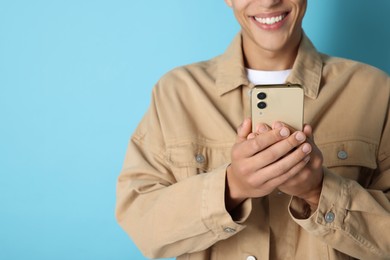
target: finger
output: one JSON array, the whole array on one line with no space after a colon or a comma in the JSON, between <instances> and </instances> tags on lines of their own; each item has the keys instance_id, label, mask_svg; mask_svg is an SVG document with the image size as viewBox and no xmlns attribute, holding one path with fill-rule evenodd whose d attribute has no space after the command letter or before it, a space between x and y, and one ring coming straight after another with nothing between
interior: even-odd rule
<instances>
[{"instance_id":1,"label":"finger","mask_svg":"<svg viewBox=\"0 0 390 260\"><path fill-rule=\"evenodd\" d=\"M262 123L259 123L256 125L255 132L251 133L247 136L247 139L251 139L255 138L258 134L262 134L267 132L272 129L266 124Z\"/></svg>"},{"instance_id":2,"label":"finger","mask_svg":"<svg viewBox=\"0 0 390 260\"><path fill-rule=\"evenodd\" d=\"M270 146L286 138L290 135L290 132L288 128L284 127L283 128L276 130L271 130L265 133L257 135L253 138L248 140L244 144L244 142L239 144L240 146L241 155L244 157L250 157L256 154Z\"/></svg>"},{"instance_id":3,"label":"finger","mask_svg":"<svg viewBox=\"0 0 390 260\"><path fill-rule=\"evenodd\" d=\"M285 127L289 128L291 132L294 132L298 130L285 123L280 121L275 121L274 123L273 121L272 128L273 129L279 129L283 127Z\"/></svg>"},{"instance_id":4,"label":"finger","mask_svg":"<svg viewBox=\"0 0 390 260\"><path fill-rule=\"evenodd\" d=\"M253 139L248 139L249 142L237 143L232 151L232 159L240 160L244 159L246 163L243 163L241 172L250 172L254 173L276 161L290 152L300 144L305 141L306 136L301 132L297 132L290 136L289 135L289 128L284 127L279 130L271 130L266 133L252 137L253 133L248 136ZM287 137L289 140L280 140Z\"/></svg>"},{"instance_id":5,"label":"finger","mask_svg":"<svg viewBox=\"0 0 390 260\"><path fill-rule=\"evenodd\" d=\"M281 186L285 185L290 181L298 176L300 172L304 169L310 160L310 155L308 155L305 157L286 172L269 180L266 184L267 185L275 187L279 187L282 188Z\"/></svg>"},{"instance_id":6,"label":"finger","mask_svg":"<svg viewBox=\"0 0 390 260\"><path fill-rule=\"evenodd\" d=\"M287 125L285 125L285 124L279 121L275 121L274 123L273 121L272 128L273 129L279 129Z\"/></svg>"},{"instance_id":7,"label":"finger","mask_svg":"<svg viewBox=\"0 0 390 260\"><path fill-rule=\"evenodd\" d=\"M256 134L254 133L250 133L247 137L248 140L256 138Z\"/></svg>"},{"instance_id":8,"label":"finger","mask_svg":"<svg viewBox=\"0 0 390 260\"><path fill-rule=\"evenodd\" d=\"M311 125L307 124L305 124L303 130L303 131L307 137L313 140L314 140L313 131Z\"/></svg>"},{"instance_id":9,"label":"finger","mask_svg":"<svg viewBox=\"0 0 390 260\"><path fill-rule=\"evenodd\" d=\"M240 143L246 140L248 136L251 132L252 125L251 127L251 125L252 123L250 118L245 118L247 119L244 119L243 123L238 127L237 132L237 138L236 142L239 143Z\"/></svg>"},{"instance_id":10,"label":"finger","mask_svg":"<svg viewBox=\"0 0 390 260\"><path fill-rule=\"evenodd\" d=\"M272 129L268 126L269 125L262 123L260 123L256 125L256 131L254 131L258 134L262 134L267 132Z\"/></svg>"},{"instance_id":11,"label":"finger","mask_svg":"<svg viewBox=\"0 0 390 260\"><path fill-rule=\"evenodd\" d=\"M306 157L310 154L312 149L310 144L303 142L305 143L298 144L296 149L282 157L276 160L272 163L264 166L262 168L261 174L265 179L270 180L285 174L298 164ZM266 160L264 159L260 162L265 162ZM270 161L273 159L269 158L268 160ZM261 173L258 170L257 173ZM281 142L277 144L279 145L281 143ZM265 155L268 156L270 155Z\"/></svg>"},{"instance_id":12,"label":"finger","mask_svg":"<svg viewBox=\"0 0 390 260\"><path fill-rule=\"evenodd\" d=\"M306 137L303 132L297 131L287 138L274 144L261 152L255 155L256 161L258 161L258 170L269 165L288 155L290 153L297 147L306 141ZM306 149L303 151L300 153L310 153L310 145L307 146L302 146ZM297 158L298 162L301 158Z\"/></svg>"}]
</instances>

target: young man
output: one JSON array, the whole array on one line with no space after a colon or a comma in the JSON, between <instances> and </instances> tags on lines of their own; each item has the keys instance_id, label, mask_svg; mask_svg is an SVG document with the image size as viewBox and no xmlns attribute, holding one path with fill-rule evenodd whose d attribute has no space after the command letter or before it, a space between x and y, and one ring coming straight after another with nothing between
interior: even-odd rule
<instances>
[{"instance_id":1,"label":"young man","mask_svg":"<svg viewBox=\"0 0 390 260\"><path fill-rule=\"evenodd\" d=\"M176 257L180 259L235 259L390 259L390 237L383 231L390 230L390 121L389 113L390 79L386 74L372 67L348 60L331 57L318 53L303 32L301 24L306 10L306 0L225 0L232 9L242 29L225 54L211 60L175 69L163 77L155 87L150 108L132 137L117 187L117 220L147 257ZM297 131L282 122L275 122L271 125L258 124L252 134L248 92L257 84L279 84L283 83L300 84L305 92L304 131Z\"/></svg>"}]
</instances>

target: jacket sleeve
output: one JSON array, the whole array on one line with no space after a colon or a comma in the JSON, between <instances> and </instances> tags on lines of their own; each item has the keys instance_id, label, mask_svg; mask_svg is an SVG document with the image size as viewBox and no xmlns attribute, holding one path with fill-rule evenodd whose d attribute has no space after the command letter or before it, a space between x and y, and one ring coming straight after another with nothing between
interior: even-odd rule
<instances>
[{"instance_id":1,"label":"jacket sleeve","mask_svg":"<svg viewBox=\"0 0 390 260\"><path fill-rule=\"evenodd\" d=\"M192 176L178 181L166 155L163 135L158 117L158 112L153 100L152 105L130 140L122 171L118 179L117 192L116 218L120 225L128 234L145 256L154 258L159 257L173 257L206 249L218 241L225 239L244 229L242 223L247 217L251 209L249 200L242 205L243 213L242 218L233 220L230 214L226 211L224 199L225 189L225 174L227 165L223 165L213 171Z\"/></svg>"},{"instance_id":2,"label":"jacket sleeve","mask_svg":"<svg viewBox=\"0 0 390 260\"><path fill-rule=\"evenodd\" d=\"M390 121L388 112L385 126L382 132L382 136L377 157L377 168L374 173L372 181L367 187L363 187L356 181L339 176L330 169L324 168L324 180L319 205L316 211L310 216L303 216L305 212L305 208L304 203L297 198L293 197L291 201L289 210L292 218L308 232L317 236L328 245L337 250L359 259L390 259L390 236L388 233L390 230Z\"/></svg>"}]
</instances>

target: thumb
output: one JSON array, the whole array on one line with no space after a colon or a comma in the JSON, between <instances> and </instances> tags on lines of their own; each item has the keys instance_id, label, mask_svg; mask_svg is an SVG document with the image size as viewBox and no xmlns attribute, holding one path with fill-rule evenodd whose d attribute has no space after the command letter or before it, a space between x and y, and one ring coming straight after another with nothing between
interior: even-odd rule
<instances>
[{"instance_id":1,"label":"thumb","mask_svg":"<svg viewBox=\"0 0 390 260\"><path fill-rule=\"evenodd\" d=\"M250 118L245 118L247 119L244 119L243 123L238 127L237 132L237 142L239 142L239 143L244 141L247 140L247 136L252 132L252 122Z\"/></svg>"},{"instance_id":2,"label":"thumb","mask_svg":"<svg viewBox=\"0 0 390 260\"><path fill-rule=\"evenodd\" d=\"M312 140L314 140L313 131L311 125L307 124L305 124L303 130L304 134L309 138Z\"/></svg>"}]
</instances>

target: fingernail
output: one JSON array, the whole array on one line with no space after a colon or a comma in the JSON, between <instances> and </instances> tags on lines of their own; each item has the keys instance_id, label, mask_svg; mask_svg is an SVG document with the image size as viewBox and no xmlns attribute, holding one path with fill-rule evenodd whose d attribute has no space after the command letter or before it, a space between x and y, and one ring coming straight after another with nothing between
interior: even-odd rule
<instances>
[{"instance_id":1,"label":"fingernail","mask_svg":"<svg viewBox=\"0 0 390 260\"><path fill-rule=\"evenodd\" d=\"M305 140L306 138L305 134L301 132L297 132L297 134L295 136L296 140L300 142Z\"/></svg>"},{"instance_id":2,"label":"fingernail","mask_svg":"<svg viewBox=\"0 0 390 260\"><path fill-rule=\"evenodd\" d=\"M268 128L263 124L261 124L257 126L257 132L260 133L264 133L268 131Z\"/></svg>"},{"instance_id":3,"label":"fingernail","mask_svg":"<svg viewBox=\"0 0 390 260\"><path fill-rule=\"evenodd\" d=\"M280 134L282 137L286 137L289 136L290 132L288 128L284 127L280 130Z\"/></svg>"},{"instance_id":4,"label":"fingernail","mask_svg":"<svg viewBox=\"0 0 390 260\"><path fill-rule=\"evenodd\" d=\"M304 159L305 164L306 163L310 161L310 156L306 156Z\"/></svg>"},{"instance_id":5,"label":"fingernail","mask_svg":"<svg viewBox=\"0 0 390 260\"><path fill-rule=\"evenodd\" d=\"M311 150L311 146L307 143L303 145L302 150L304 153L309 153Z\"/></svg>"},{"instance_id":6,"label":"fingernail","mask_svg":"<svg viewBox=\"0 0 390 260\"><path fill-rule=\"evenodd\" d=\"M278 129L283 127L283 124L280 122L278 121L274 123L273 127L274 129Z\"/></svg>"}]
</instances>

